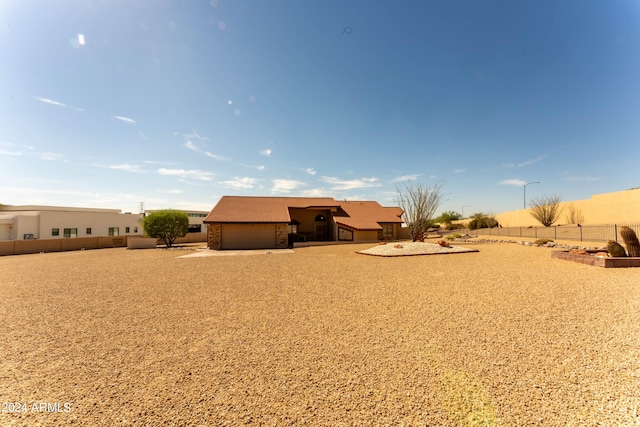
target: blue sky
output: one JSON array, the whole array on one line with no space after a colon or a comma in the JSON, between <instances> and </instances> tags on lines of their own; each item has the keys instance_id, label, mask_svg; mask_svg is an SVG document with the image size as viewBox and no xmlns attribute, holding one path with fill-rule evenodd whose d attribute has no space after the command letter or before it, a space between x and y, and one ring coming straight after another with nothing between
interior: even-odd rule
<instances>
[{"instance_id":1,"label":"blue sky","mask_svg":"<svg viewBox=\"0 0 640 427\"><path fill-rule=\"evenodd\" d=\"M636 1L399 1L395 2L259 0L165 1L86 0L80 1L1 0L0 13L0 203L100 207L137 211L142 201L147 209L172 208L210 210L222 195L328 196L340 199L367 199L393 206L397 185L409 179L428 185L441 183L445 198L441 210L494 213L523 208L523 183L540 181L527 187L527 198L555 194L568 201L640 186L640 3Z\"/></svg>"}]
</instances>

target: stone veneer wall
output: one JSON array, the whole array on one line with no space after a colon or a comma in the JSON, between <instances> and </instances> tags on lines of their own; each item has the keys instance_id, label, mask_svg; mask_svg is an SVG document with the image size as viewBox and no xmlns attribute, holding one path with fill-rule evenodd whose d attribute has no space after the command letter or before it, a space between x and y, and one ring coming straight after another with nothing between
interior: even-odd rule
<instances>
[{"instance_id":1,"label":"stone veneer wall","mask_svg":"<svg viewBox=\"0 0 640 427\"><path fill-rule=\"evenodd\" d=\"M218 224L208 224L208 231L207 242L209 249L213 249L218 250L221 248L221 224L217 223Z\"/></svg>"},{"instance_id":2,"label":"stone veneer wall","mask_svg":"<svg viewBox=\"0 0 640 427\"><path fill-rule=\"evenodd\" d=\"M280 249L284 249L288 248L288 235L287 224L277 224L276 227L276 248Z\"/></svg>"}]
</instances>

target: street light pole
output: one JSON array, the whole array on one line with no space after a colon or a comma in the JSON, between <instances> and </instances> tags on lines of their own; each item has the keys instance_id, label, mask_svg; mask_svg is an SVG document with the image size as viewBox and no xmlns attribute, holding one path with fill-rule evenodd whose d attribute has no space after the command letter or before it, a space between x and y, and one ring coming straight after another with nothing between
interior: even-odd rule
<instances>
[{"instance_id":1,"label":"street light pole","mask_svg":"<svg viewBox=\"0 0 640 427\"><path fill-rule=\"evenodd\" d=\"M537 182L533 182L525 183L523 186L523 198L524 202L523 205L523 209L526 209L526 187L531 184L541 183L536 181Z\"/></svg>"}]
</instances>

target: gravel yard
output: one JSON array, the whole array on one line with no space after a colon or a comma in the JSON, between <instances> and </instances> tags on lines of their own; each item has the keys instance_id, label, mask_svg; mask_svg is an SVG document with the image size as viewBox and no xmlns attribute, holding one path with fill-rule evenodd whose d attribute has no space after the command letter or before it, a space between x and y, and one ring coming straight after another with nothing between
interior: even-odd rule
<instances>
[{"instance_id":1,"label":"gravel yard","mask_svg":"<svg viewBox=\"0 0 640 427\"><path fill-rule=\"evenodd\" d=\"M640 269L604 269L551 259L551 249L510 244L465 242L463 246L480 251L443 256L375 257L355 253L373 245L343 245L297 248L294 253L177 258L196 250L139 250L113 249L0 257L0 343L0 426L131 425L200 426L239 425L380 425L453 426L464 425L631 426L640 424Z\"/></svg>"}]
</instances>

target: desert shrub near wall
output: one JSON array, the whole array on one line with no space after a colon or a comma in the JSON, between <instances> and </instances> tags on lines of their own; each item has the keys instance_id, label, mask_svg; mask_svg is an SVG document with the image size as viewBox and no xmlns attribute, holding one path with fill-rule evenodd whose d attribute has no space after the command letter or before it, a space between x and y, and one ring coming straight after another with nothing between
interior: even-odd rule
<instances>
[{"instance_id":1,"label":"desert shrub near wall","mask_svg":"<svg viewBox=\"0 0 640 427\"><path fill-rule=\"evenodd\" d=\"M535 241L534 242L535 245L544 245L550 242L551 242L555 241L553 239L543 238L542 239L538 239Z\"/></svg>"},{"instance_id":2,"label":"desert shrub near wall","mask_svg":"<svg viewBox=\"0 0 640 427\"><path fill-rule=\"evenodd\" d=\"M453 230L465 228L463 224L456 224L450 223L443 227L447 230Z\"/></svg>"}]
</instances>

